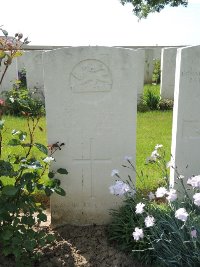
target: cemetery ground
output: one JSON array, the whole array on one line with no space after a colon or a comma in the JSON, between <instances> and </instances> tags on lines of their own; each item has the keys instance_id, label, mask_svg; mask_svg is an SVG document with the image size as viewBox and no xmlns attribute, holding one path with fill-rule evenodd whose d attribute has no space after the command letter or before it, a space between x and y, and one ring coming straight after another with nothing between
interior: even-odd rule
<instances>
[{"instance_id":1,"label":"cemetery ground","mask_svg":"<svg viewBox=\"0 0 200 267\"><path fill-rule=\"evenodd\" d=\"M68 226L70 225L56 228L54 231L58 239L53 244L43 248L41 251L42 256L40 263L35 262L35 266L47 267L60 266L99 266L118 267L122 266L139 267L143 266L125 253L119 251L115 246L115 243L108 243L107 227L94 225L87 227ZM152 112L140 113L137 114L137 159L136 165L138 171L144 171L147 175L145 180L145 184L137 180L137 186L144 190L154 190L161 182L161 173L159 173L151 166L145 165L145 160L151 153L157 143L163 144L168 160L170 157L171 131L172 121L172 111L167 111L163 112L157 111L150 111ZM24 128L26 124L22 118L11 117L9 116L5 118L6 123L5 132L9 135L15 125L15 130ZM47 144L46 137L46 122L44 117L41 121L36 133L36 139L43 144ZM41 226L48 231L53 231L49 228L50 220L50 214L48 210L49 206L49 200L43 196L36 193L36 197L43 202L47 209L48 221ZM5 258L0 255L0 267L15 266L15 264L11 258ZM13 153L12 148L6 148L6 155ZM40 153L38 150L34 150L33 153ZM5 137L4 144L7 142L7 137ZM8 183L11 181L8 178ZM18 149L16 146L14 150Z\"/></svg>"}]
</instances>

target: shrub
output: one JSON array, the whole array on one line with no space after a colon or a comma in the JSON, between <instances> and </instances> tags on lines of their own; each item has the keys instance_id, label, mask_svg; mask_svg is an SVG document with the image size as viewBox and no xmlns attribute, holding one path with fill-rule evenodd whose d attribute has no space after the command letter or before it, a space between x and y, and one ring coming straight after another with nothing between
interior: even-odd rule
<instances>
[{"instance_id":1,"label":"shrub","mask_svg":"<svg viewBox=\"0 0 200 267\"><path fill-rule=\"evenodd\" d=\"M120 248L132 254L142 262L149 264L153 263L157 266L175 266L179 267L186 266L191 266L195 267L199 266L200 258L200 242L199 238L200 232L200 195L199 191L200 185L200 175L191 177L187 181L188 188L185 186L184 177L178 173L177 169L171 162L167 163L165 159L165 154L161 145L156 145L155 149L147 160L149 164L155 164L162 169L165 185L159 188L154 192L138 192L133 190L134 186L133 187L130 176L126 181L122 180L117 170L113 173L117 178L116 184L110 187L111 193L122 196L124 194L124 206L118 210L111 211L113 220L110 225L109 238L117 243ZM169 186L168 167L174 168L177 175L176 183L179 183L179 191ZM129 158L127 158L128 165L122 165L125 167L131 168L136 171ZM182 196L178 194L182 192Z\"/></svg>"},{"instance_id":2,"label":"shrub","mask_svg":"<svg viewBox=\"0 0 200 267\"><path fill-rule=\"evenodd\" d=\"M16 116L21 116L24 114L28 114L31 116L37 117L38 115L40 116L44 116L45 114L45 109L44 104L40 99L35 97L32 92L31 92L26 88L20 86L20 81L17 81L14 85L12 90L2 92L2 98L5 99L4 109L4 113L5 113Z\"/></svg>"},{"instance_id":3,"label":"shrub","mask_svg":"<svg viewBox=\"0 0 200 267\"><path fill-rule=\"evenodd\" d=\"M33 266L33 262L38 256L34 249L41 247L54 240L54 236L45 232L45 230L38 230L37 226L43 221L48 220L44 212L45 207L40 203L38 203L33 194L36 190L44 194L49 197L54 192L62 196L65 196L65 191L61 188L59 179L57 179L59 175L68 173L66 169L60 168L49 173L49 179L45 182L41 179L48 168L50 163L55 160L52 155L56 150L61 148L63 144L50 146L54 148L48 157L48 148L42 144L38 143L34 139L34 134L37 127L39 127L39 110L36 118L30 114L36 115L33 111L26 115L28 127L28 132L17 129L13 129L11 138L6 144L3 137L4 129L4 122L2 118L0 121L0 193L0 236L1 251L5 256L14 255L16 266ZM6 158L2 153L2 146L21 147L22 148L10 154ZM41 157L36 159L34 151L37 148L41 153Z\"/></svg>"},{"instance_id":4,"label":"shrub","mask_svg":"<svg viewBox=\"0 0 200 267\"><path fill-rule=\"evenodd\" d=\"M145 99L144 101L144 97L141 97L137 105L137 111L140 112L146 112L150 110L150 109L147 105Z\"/></svg>"},{"instance_id":5,"label":"shrub","mask_svg":"<svg viewBox=\"0 0 200 267\"><path fill-rule=\"evenodd\" d=\"M33 194L35 191L42 192L49 196L54 192L64 197L65 192L60 185L59 175L68 175L67 169L62 168L49 172L48 181L44 182L41 179L51 162L55 160L52 156L55 151L61 148L65 144L57 142L56 144L51 145L50 156L46 146L37 142L34 137L37 126L42 130L39 124L40 119L44 114L44 107L39 101L32 98L27 90L16 86L11 91L6 93L6 100L0 100L0 239L1 253L6 256L14 256L17 267L26 267L34 265L33 261L39 257L39 253L34 250L54 241L54 236L48 233L43 229L37 229L40 223L47 220L44 210L43 204L37 202ZM5 68L0 78L0 86L6 72L14 57L21 55L20 49L22 44L28 44L27 37L21 42L23 35L20 33L15 34L16 37L8 38L8 32L0 28L4 35L4 38L0 37L0 65L4 62ZM17 115L22 114L27 120L28 132L18 129L13 129L11 138L8 142L4 143L4 126L5 122L2 118L3 112L8 112ZM13 149L15 153L10 153L7 157L3 154L4 150L1 149L7 145L7 146L15 148L20 146L21 150ZM34 149L38 149L42 154L41 158L36 158L34 154Z\"/></svg>"},{"instance_id":6,"label":"shrub","mask_svg":"<svg viewBox=\"0 0 200 267\"><path fill-rule=\"evenodd\" d=\"M174 101L169 99L160 99L159 103L158 104L158 108L161 110L172 110L173 108Z\"/></svg>"},{"instance_id":7,"label":"shrub","mask_svg":"<svg viewBox=\"0 0 200 267\"><path fill-rule=\"evenodd\" d=\"M161 97L155 94L155 93L150 90L148 90L146 94L145 99L146 104L149 108L151 110L156 110L158 109L158 105L160 98Z\"/></svg>"}]
</instances>

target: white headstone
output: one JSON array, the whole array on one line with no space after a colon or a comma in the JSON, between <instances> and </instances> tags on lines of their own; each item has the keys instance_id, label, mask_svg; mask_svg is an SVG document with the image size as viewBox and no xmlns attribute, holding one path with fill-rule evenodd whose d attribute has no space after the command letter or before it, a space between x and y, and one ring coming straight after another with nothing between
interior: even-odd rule
<instances>
[{"instance_id":1,"label":"white headstone","mask_svg":"<svg viewBox=\"0 0 200 267\"><path fill-rule=\"evenodd\" d=\"M44 87L43 74L43 70L42 55L43 51L32 51L28 52L24 52L24 54L20 57L19 57L17 61L18 67L18 71L20 71L25 68L26 74L27 88L33 91L35 90L41 97L44 96Z\"/></svg>"},{"instance_id":2,"label":"white headstone","mask_svg":"<svg viewBox=\"0 0 200 267\"><path fill-rule=\"evenodd\" d=\"M142 82L138 80L138 70L143 67L143 52L119 48L97 47L77 47L61 49L45 52L43 56L44 68L45 96L47 118L48 142L52 144L58 141L66 143L64 148L55 155L56 161L52 168L64 167L68 169L69 173L65 178L61 178L62 186L66 191L66 198L54 194L51 199L52 224L57 225L69 223L79 225L94 224L105 224L110 220L109 209L117 206L121 202L118 197L109 194L109 186L115 181L116 177L111 177L111 169L120 168L124 155L133 155L133 162L135 161L136 143L136 123L137 87Z\"/></svg>"},{"instance_id":3,"label":"white headstone","mask_svg":"<svg viewBox=\"0 0 200 267\"><path fill-rule=\"evenodd\" d=\"M151 84L152 82L152 77L154 66L154 50L152 49L145 49L145 57L144 74L144 83L147 84Z\"/></svg>"},{"instance_id":4,"label":"white headstone","mask_svg":"<svg viewBox=\"0 0 200 267\"><path fill-rule=\"evenodd\" d=\"M4 91L8 91L12 89L14 84L18 78L17 67L16 58L14 58L11 65L9 65L7 71L5 73L5 77L4 75L3 81L0 87L0 92ZM3 63L2 63L0 67L0 80L2 76L6 67Z\"/></svg>"},{"instance_id":5,"label":"white headstone","mask_svg":"<svg viewBox=\"0 0 200 267\"><path fill-rule=\"evenodd\" d=\"M200 155L200 46L193 46L195 47L190 47L178 49L177 55L176 70L175 88L174 101L173 122L172 143L172 154L174 158L177 168L180 174L184 175L186 179L191 176L200 174L200 161L199 163ZM173 185L177 176L174 170L172 168L171 173L171 184Z\"/></svg>"},{"instance_id":6,"label":"white headstone","mask_svg":"<svg viewBox=\"0 0 200 267\"><path fill-rule=\"evenodd\" d=\"M177 48L164 48L163 50L162 48L161 61L161 84L160 91L162 100L163 99L169 99L173 100L174 98L174 94L175 78L176 60Z\"/></svg>"}]
</instances>

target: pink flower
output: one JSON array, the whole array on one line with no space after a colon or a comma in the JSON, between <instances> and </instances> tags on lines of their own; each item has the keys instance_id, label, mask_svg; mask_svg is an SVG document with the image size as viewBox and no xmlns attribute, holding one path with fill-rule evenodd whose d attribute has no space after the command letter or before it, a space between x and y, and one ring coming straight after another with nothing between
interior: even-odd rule
<instances>
[{"instance_id":1,"label":"pink flower","mask_svg":"<svg viewBox=\"0 0 200 267\"><path fill-rule=\"evenodd\" d=\"M175 217L180 220L184 222L187 220L188 215L189 215L185 209L186 208L179 208L175 213Z\"/></svg>"},{"instance_id":2,"label":"pink flower","mask_svg":"<svg viewBox=\"0 0 200 267\"><path fill-rule=\"evenodd\" d=\"M144 237L143 230L137 227L136 226L135 230L132 235L133 235L134 239L134 240L138 241L138 240L143 238Z\"/></svg>"},{"instance_id":3,"label":"pink flower","mask_svg":"<svg viewBox=\"0 0 200 267\"><path fill-rule=\"evenodd\" d=\"M167 194L168 196L165 198L170 202L172 202L176 200L177 198L176 190L174 189L170 189L169 193L168 191Z\"/></svg>"},{"instance_id":4,"label":"pink flower","mask_svg":"<svg viewBox=\"0 0 200 267\"><path fill-rule=\"evenodd\" d=\"M5 101L2 99L0 99L0 106L4 106L5 105Z\"/></svg>"},{"instance_id":5,"label":"pink flower","mask_svg":"<svg viewBox=\"0 0 200 267\"><path fill-rule=\"evenodd\" d=\"M197 233L196 229L195 229L190 232L192 233L190 233L192 238L196 238L197 237Z\"/></svg>"},{"instance_id":6,"label":"pink flower","mask_svg":"<svg viewBox=\"0 0 200 267\"><path fill-rule=\"evenodd\" d=\"M139 202L136 206L136 211L134 211L138 214L142 214L144 211L145 204L144 204L140 202L140 204Z\"/></svg>"},{"instance_id":7,"label":"pink flower","mask_svg":"<svg viewBox=\"0 0 200 267\"><path fill-rule=\"evenodd\" d=\"M167 195L167 189L163 187L159 187L156 192L156 197L158 198L163 197L166 193Z\"/></svg>"},{"instance_id":8,"label":"pink flower","mask_svg":"<svg viewBox=\"0 0 200 267\"><path fill-rule=\"evenodd\" d=\"M197 193L193 195L194 203L195 205L200 206L200 193Z\"/></svg>"},{"instance_id":9,"label":"pink flower","mask_svg":"<svg viewBox=\"0 0 200 267\"><path fill-rule=\"evenodd\" d=\"M110 193L114 195L122 196L128 192L130 191L130 187L125 183L122 181L115 181L117 182L113 185L109 187Z\"/></svg>"},{"instance_id":10,"label":"pink flower","mask_svg":"<svg viewBox=\"0 0 200 267\"><path fill-rule=\"evenodd\" d=\"M152 216L147 216L145 219L145 226L148 227L152 227L153 226L155 222L155 218Z\"/></svg>"}]
</instances>

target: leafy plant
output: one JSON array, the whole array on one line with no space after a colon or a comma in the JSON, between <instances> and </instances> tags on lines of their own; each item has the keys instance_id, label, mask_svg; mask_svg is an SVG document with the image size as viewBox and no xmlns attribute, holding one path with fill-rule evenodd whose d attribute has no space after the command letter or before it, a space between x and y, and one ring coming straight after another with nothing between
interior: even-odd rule
<instances>
[{"instance_id":1,"label":"leafy plant","mask_svg":"<svg viewBox=\"0 0 200 267\"><path fill-rule=\"evenodd\" d=\"M42 230L38 231L35 227L40 224L41 220L46 222L47 218L44 212L44 208L41 203L36 203L35 199L33 195L34 191L43 192L49 197L54 192L64 197L65 192L60 186L60 180L55 177L61 174L67 175L67 170L60 168L57 171L49 173L49 180L44 183L41 179L49 165L51 161L55 161L52 155L57 148L55 147L48 157L48 149L43 144L37 143L34 139L34 133L39 124L40 117L32 117L28 114L26 115L29 132L14 129L12 132L12 137L6 145L13 147L20 146L22 149L23 153L17 154L11 154L5 159L0 160L0 237L0 242L2 246L2 251L5 256L12 254L14 255L16 262L16 266L29 266L29 260L34 258L34 249L44 245L49 242L54 240L53 236L49 235ZM36 159L32 153L35 148L42 152L44 156L38 159ZM4 121L1 120L1 149L3 142ZM4 182L5 178L10 180L9 184ZM64 146L61 143L59 147Z\"/></svg>"},{"instance_id":2,"label":"leafy plant","mask_svg":"<svg viewBox=\"0 0 200 267\"><path fill-rule=\"evenodd\" d=\"M160 101L160 96L159 96L155 94L150 90L148 90L146 94L145 99L146 104L149 108L151 110L156 110L158 109L159 99Z\"/></svg>"},{"instance_id":3,"label":"leafy plant","mask_svg":"<svg viewBox=\"0 0 200 267\"><path fill-rule=\"evenodd\" d=\"M20 81L16 81L15 85L14 83L13 89L9 91L5 91L1 93L3 99L5 99L4 105L4 113L17 116L23 116L24 114L28 114L33 117L42 116L46 115L45 114L45 109L43 101L33 95L34 92L32 92L26 88L22 87Z\"/></svg>"},{"instance_id":4,"label":"leafy plant","mask_svg":"<svg viewBox=\"0 0 200 267\"><path fill-rule=\"evenodd\" d=\"M1 253L6 256L14 255L16 266L33 266L33 261L40 256L36 249L54 241L54 236L38 228L41 222L47 220L47 216L44 212L45 208L42 204L37 202L33 194L36 190L49 196L54 193L64 196L65 192L60 185L59 175L68 175L67 169L59 168L55 171L49 172L49 179L45 182L41 179L48 168L50 163L55 160L53 157L54 152L61 149L64 144L58 142L50 146L50 150L44 145L35 141L35 132L37 127L42 130L39 124L41 118L44 114L44 107L41 103L30 97L26 89L16 87L6 94L7 98L0 101L0 237ZM5 68L1 76L0 85L5 75L7 68L11 64L14 57L21 55L20 49L22 44L21 40L23 35L18 33L12 39L8 38L8 32L1 29L5 38L0 37L0 63L4 62ZM3 113L14 111L18 114L22 114L26 119L28 128L28 132L20 129L12 129L11 138L6 144L4 140L5 126L5 122L2 117ZM5 146L13 147L14 152L6 156L3 154ZM36 159L34 151L36 148L44 155ZM21 150L14 151L16 147L20 147ZM28 43L27 38L25 38L23 43Z\"/></svg>"},{"instance_id":5,"label":"leafy plant","mask_svg":"<svg viewBox=\"0 0 200 267\"><path fill-rule=\"evenodd\" d=\"M200 258L200 242L199 238L200 230L200 175L191 177L187 181L188 188L185 186L184 177L178 173L177 169L172 162L166 162L165 158L165 154L162 149L162 145L156 145L155 149L147 160L148 164L156 164L162 171L165 185L160 187L154 192L137 192L133 194L132 186L130 186L130 178L123 182L117 170L113 173L117 178L116 184L110 187L111 194L125 196L123 207L116 211L112 211L113 220L110 226L110 240L120 243L120 248L130 253L133 253L134 257L147 264L153 263L157 266L175 266L179 267L184 266L199 266ZM179 191L171 187L169 183L168 170L169 167L174 168L177 175L177 180ZM128 165L123 165L124 167L131 168L136 171L129 158L127 159ZM120 185L119 180L122 181Z\"/></svg>"},{"instance_id":6,"label":"leafy plant","mask_svg":"<svg viewBox=\"0 0 200 267\"><path fill-rule=\"evenodd\" d=\"M155 12L159 12L167 6L169 5L172 7L176 7L180 5L185 6L189 5L187 0L175 0L177 1L171 0L166 0L148 1L129 0L120 0L123 6L124 5L128 3L131 3L133 6L133 11L136 16L140 19L143 18L147 18L147 16L151 13Z\"/></svg>"},{"instance_id":7,"label":"leafy plant","mask_svg":"<svg viewBox=\"0 0 200 267\"><path fill-rule=\"evenodd\" d=\"M160 99L159 103L158 104L159 110L172 110L173 108L173 104L174 104L173 100L167 99Z\"/></svg>"}]
</instances>

